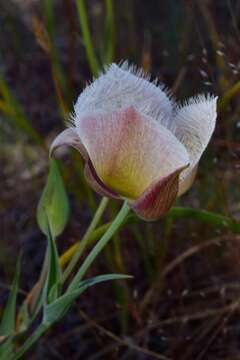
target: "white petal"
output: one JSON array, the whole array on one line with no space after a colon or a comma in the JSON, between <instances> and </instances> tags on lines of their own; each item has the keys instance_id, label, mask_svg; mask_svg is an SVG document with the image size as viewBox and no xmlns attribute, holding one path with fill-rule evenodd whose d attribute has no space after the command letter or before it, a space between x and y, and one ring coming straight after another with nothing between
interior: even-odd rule
<instances>
[{"instance_id":1,"label":"white petal","mask_svg":"<svg viewBox=\"0 0 240 360\"><path fill-rule=\"evenodd\" d=\"M94 112L105 112L107 113L120 110L132 106L141 113L161 122L164 126L168 127L172 113L172 103L161 85L157 86L155 82L150 82L149 79L142 70L138 70L133 66L128 66L127 62L125 62L120 66L113 64L97 79L84 90L80 95L75 106L76 119L83 114L88 114Z\"/></svg>"},{"instance_id":2,"label":"white petal","mask_svg":"<svg viewBox=\"0 0 240 360\"><path fill-rule=\"evenodd\" d=\"M185 146L190 156L190 167L181 173L180 180L180 185L179 194L181 194L187 190L191 184L194 176L194 172L196 172L196 167L204 151L208 144L214 130L216 121L217 113L216 109L217 97L207 96L200 96L190 99L187 104L178 110L175 119L174 117L175 129L175 135Z\"/></svg>"}]
</instances>

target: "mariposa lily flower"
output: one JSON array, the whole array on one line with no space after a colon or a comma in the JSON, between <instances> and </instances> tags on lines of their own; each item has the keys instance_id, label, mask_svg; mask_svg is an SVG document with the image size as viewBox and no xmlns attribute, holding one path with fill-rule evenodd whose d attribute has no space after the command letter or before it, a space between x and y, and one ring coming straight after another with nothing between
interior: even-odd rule
<instances>
[{"instance_id":1,"label":"mariposa lily flower","mask_svg":"<svg viewBox=\"0 0 240 360\"><path fill-rule=\"evenodd\" d=\"M80 94L74 108L73 120L70 127L57 136L51 147L51 154L58 146L69 145L79 150L85 161L85 175L88 182L97 193L112 198L127 199L131 208L141 217L147 220L156 220L168 211L177 197L183 194L191 185L195 177L199 160L208 143L215 128L216 116L216 97L200 95L190 99L182 106L176 105L169 97L163 86L149 80L142 71L130 66L126 62L121 65L112 64Z\"/></svg>"}]
</instances>

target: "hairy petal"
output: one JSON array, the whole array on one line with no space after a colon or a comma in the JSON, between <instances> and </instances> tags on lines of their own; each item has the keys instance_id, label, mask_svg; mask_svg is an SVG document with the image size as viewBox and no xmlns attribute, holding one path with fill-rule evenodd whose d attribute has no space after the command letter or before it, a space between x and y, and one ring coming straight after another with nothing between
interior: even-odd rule
<instances>
[{"instance_id":1,"label":"hairy petal","mask_svg":"<svg viewBox=\"0 0 240 360\"><path fill-rule=\"evenodd\" d=\"M101 112L112 112L132 106L140 112L157 120L165 126L169 123L170 124L172 113L172 101L169 99L162 85L157 86L156 83L149 81L149 77L145 75L143 71L133 66L128 66L128 62L125 62L119 66L115 64L110 65L100 77L87 87L85 89L80 95L75 106L75 117L78 118L84 114L98 111Z\"/></svg>"},{"instance_id":2,"label":"hairy petal","mask_svg":"<svg viewBox=\"0 0 240 360\"><path fill-rule=\"evenodd\" d=\"M116 112L105 114L98 113L79 118L76 125L77 130L83 144L87 151L97 175L104 184L115 192L126 198L135 199L152 183L181 167L186 166L189 162L188 154L185 148L170 131L158 123L138 112L132 107L130 107Z\"/></svg>"},{"instance_id":3,"label":"hairy petal","mask_svg":"<svg viewBox=\"0 0 240 360\"><path fill-rule=\"evenodd\" d=\"M217 116L216 106L217 98L209 96L199 96L195 98L191 98L188 102L188 104L179 109L174 120L176 129L175 132L176 137L183 143L188 151L190 158L190 167L183 172L180 177L179 194L180 195L188 189L192 182L196 173L196 167L204 151L208 144L214 130Z\"/></svg>"},{"instance_id":4,"label":"hairy petal","mask_svg":"<svg viewBox=\"0 0 240 360\"><path fill-rule=\"evenodd\" d=\"M62 146L70 146L74 148L80 152L82 156L85 160L89 157L86 150L80 140L75 128L67 128L58 135L55 139L51 145L50 150L50 157L56 149Z\"/></svg>"},{"instance_id":5,"label":"hairy petal","mask_svg":"<svg viewBox=\"0 0 240 360\"><path fill-rule=\"evenodd\" d=\"M162 216L167 213L170 208L175 200L177 196L179 183L179 174L187 167L183 167L176 170L169 175L161 179L157 182L153 184L143 192L143 193L138 199L131 203L130 202L130 207L142 218L149 221L158 220Z\"/></svg>"}]
</instances>

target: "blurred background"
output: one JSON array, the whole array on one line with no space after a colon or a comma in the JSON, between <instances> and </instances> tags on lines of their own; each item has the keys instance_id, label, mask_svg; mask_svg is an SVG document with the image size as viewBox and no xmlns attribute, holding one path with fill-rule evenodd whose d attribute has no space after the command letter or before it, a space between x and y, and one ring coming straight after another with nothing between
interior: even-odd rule
<instances>
[{"instance_id":1,"label":"blurred background","mask_svg":"<svg viewBox=\"0 0 240 360\"><path fill-rule=\"evenodd\" d=\"M219 96L217 127L210 144L201 161L197 178L192 188L176 205L217 212L240 220L240 0L147 0L0 0L0 251L0 312L5 302L18 255L22 253L23 258L19 304L37 281L44 255L46 240L36 225L36 208L48 171L48 147L54 137L63 129L79 93L104 65L127 59L163 81L179 101L199 93L211 93ZM185 216L174 211L161 221L154 223L135 222L126 226L112 241L91 269L91 275L109 272L121 272L134 275L133 280L98 285L85 293L67 316L42 338L25 359L101 359L140 360L165 359L217 359L240 360L240 242L239 227L232 229L219 225L210 217L204 218L190 212ZM70 200L71 208L70 222L58 241L60 254L81 238L99 202L99 197L94 194L84 180L82 159L77 152L64 149L60 155L61 170ZM103 221L108 221L114 217L120 204L112 201Z\"/></svg>"}]
</instances>

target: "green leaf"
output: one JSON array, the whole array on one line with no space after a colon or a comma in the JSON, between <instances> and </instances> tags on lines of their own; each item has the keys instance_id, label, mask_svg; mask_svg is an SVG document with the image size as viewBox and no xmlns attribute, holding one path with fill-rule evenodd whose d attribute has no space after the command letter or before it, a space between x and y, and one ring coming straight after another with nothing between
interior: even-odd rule
<instances>
[{"instance_id":1,"label":"green leaf","mask_svg":"<svg viewBox=\"0 0 240 360\"><path fill-rule=\"evenodd\" d=\"M62 233L67 223L69 216L69 204L63 181L61 176L57 162L55 159L50 159L50 168L47 183L44 189L38 205L37 212L37 221L40 228L44 234L48 236L49 228L52 236L54 238Z\"/></svg>"},{"instance_id":2,"label":"green leaf","mask_svg":"<svg viewBox=\"0 0 240 360\"><path fill-rule=\"evenodd\" d=\"M48 302L49 304L55 301L58 297L59 290L60 284L60 282L56 282L50 289L48 296Z\"/></svg>"},{"instance_id":3,"label":"green leaf","mask_svg":"<svg viewBox=\"0 0 240 360\"><path fill-rule=\"evenodd\" d=\"M88 288L86 287L92 286L99 283L107 281L115 280L119 280L123 279L134 278L130 275L120 274L103 274L105 275L101 275L85 280L80 282L80 287L83 287L81 286Z\"/></svg>"},{"instance_id":4,"label":"green leaf","mask_svg":"<svg viewBox=\"0 0 240 360\"><path fill-rule=\"evenodd\" d=\"M79 288L65 294L49 305L44 306L44 315L43 322L52 324L57 321L64 316L72 304L77 298L80 295L89 287L102 282L112 280L117 280L121 279L132 278L132 276L120 274L109 274L105 275L101 275L81 282L80 281Z\"/></svg>"},{"instance_id":5,"label":"green leaf","mask_svg":"<svg viewBox=\"0 0 240 360\"><path fill-rule=\"evenodd\" d=\"M16 304L18 289L19 278L20 272L20 256L18 259L15 273L8 300L3 314L2 319L0 326L0 336L7 336L13 334L15 330L16 314Z\"/></svg>"},{"instance_id":6,"label":"green leaf","mask_svg":"<svg viewBox=\"0 0 240 360\"><path fill-rule=\"evenodd\" d=\"M49 228L48 237L47 235L48 243L48 247L47 251L48 257L48 270L47 277L46 286L44 290L45 303L50 303L56 300L58 296L59 290L61 285L62 273L60 265L58 253L55 241L51 235L51 232Z\"/></svg>"},{"instance_id":7,"label":"green leaf","mask_svg":"<svg viewBox=\"0 0 240 360\"><path fill-rule=\"evenodd\" d=\"M68 310L74 301L80 294L84 292L87 287L82 287L82 288L75 290L70 293L65 294L52 303L48 305L44 306L44 310L43 323L53 324L55 322L62 318Z\"/></svg>"}]
</instances>

